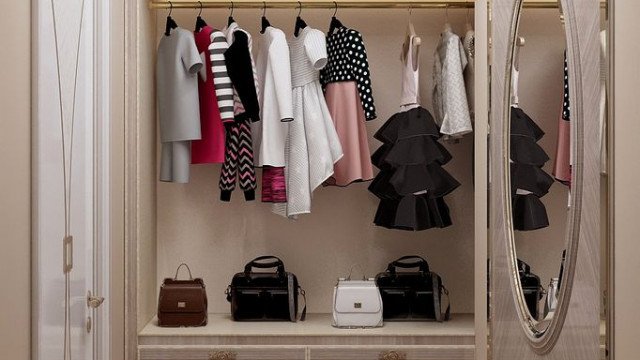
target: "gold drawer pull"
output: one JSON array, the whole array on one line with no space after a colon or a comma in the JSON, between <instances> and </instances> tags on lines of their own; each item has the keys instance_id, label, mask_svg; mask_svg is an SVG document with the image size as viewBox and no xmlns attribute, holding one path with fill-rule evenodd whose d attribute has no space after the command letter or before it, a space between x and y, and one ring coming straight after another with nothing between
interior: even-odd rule
<instances>
[{"instance_id":1,"label":"gold drawer pull","mask_svg":"<svg viewBox=\"0 0 640 360\"><path fill-rule=\"evenodd\" d=\"M383 351L385 352L381 352L379 356L379 360L407 360L407 358L406 353L402 352L394 351Z\"/></svg>"},{"instance_id":2,"label":"gold drawer pull","mask_svg":"<svg viewBox=\"0 0 640 360\"><path fill-rule=\"evenodd\" d=\"M211 353L209 356L209 360L236 360L237 355L235 352L225 351L218 351Z\"/></svg>"}]
</instances>

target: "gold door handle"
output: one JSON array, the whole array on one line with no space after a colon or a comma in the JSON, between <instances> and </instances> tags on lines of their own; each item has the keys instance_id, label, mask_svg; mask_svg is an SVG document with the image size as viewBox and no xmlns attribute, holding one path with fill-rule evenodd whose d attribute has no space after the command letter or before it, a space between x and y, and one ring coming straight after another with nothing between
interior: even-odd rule
<instances>
[{"instance_id":1,"label":"gold door handle","mask_svg":"<svg viewBox=\"0 0 640 360\"><path fill-rule=\"evenodd\" d=\"M237 356L238 355L234 352L228 351L217 351L209 354L209 360L236 360Z\"/></svg>"},{"instance_id":2,"label":"gold door handle","mask_svg":"<svg viewBox=\"0 0 640 360\"><path fill-rule=\"evenodd\" d=\"M90 308L95 309L101 306L104 301L104 297L93 296L90 290L87 293L87 307Z\"/></svg>"},{"instance_id":3,"label":"gold door handle","mask_svg":"<svg viewBox=\"0 0 640 360\"><path fill-rule=\"evenodd\" d=\"M381 352L379 356L379 360L407 360L407 358L406 353L402 352L394 351L383 351L385 352Z\"/></svg>"}]
</instances>

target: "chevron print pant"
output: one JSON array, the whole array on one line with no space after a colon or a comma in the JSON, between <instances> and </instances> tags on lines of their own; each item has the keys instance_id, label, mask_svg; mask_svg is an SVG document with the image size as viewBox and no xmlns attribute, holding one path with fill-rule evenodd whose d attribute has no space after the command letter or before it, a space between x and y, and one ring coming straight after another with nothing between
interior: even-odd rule
<instances>
[{"instance_id":1,"label":"chevron print pant","mask_svg":"<svg viewBox=\"0 0 640 360\"><path fill-rule=\"evenodd\" d=\"M250 201L255 199L256 180L256 176L253 159L253 155L251 131L247 121L237 121L227 125L227 129L225 159L221 172L219 186L221 191L220 200L230 202L232 192L235 188L236 184L236 179L239 178L239 182L240 188L244 191L245 199Z\"/></svg>"}]
</instances>

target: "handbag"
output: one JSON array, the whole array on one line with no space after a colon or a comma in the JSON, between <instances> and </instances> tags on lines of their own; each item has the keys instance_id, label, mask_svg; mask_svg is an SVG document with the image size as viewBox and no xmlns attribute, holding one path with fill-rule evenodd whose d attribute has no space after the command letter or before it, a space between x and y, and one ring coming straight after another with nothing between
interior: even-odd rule
<instances>
[{"instance_id":1,"label":"handbag","mask_svg":"<svg viewBox=\"0 0 640 360\"><path fill-rule=\"evenodd\" d=\"M298 321L298 295L305 297L304 289L302 290L295 275L286 271L282 260L274 256L260 256L246 264L243 272L235 274L226 292L228 300L231 304L231 314L234 321L289 321L294 322ZM299 319L302 322L306 316L306 297L305 304ZM253 268L264 269L277 269L270 272L253 272Z\"/></svg>"},{"instance_id":2,"label":"handbag","mask_svg":"<svg viewBox=\"0 0 640 360\"><path fill-rule=\"evenodd\" d=\"M448 292L442 283L442 279L437 273L430 271L427 261L419 256L404 256L390 263L386 271L376 275L376 283L379 289L383 304L383 320L398 321L413 321L434 320L440 322L450 320L450 308ZM418 271L408 272L397 272L397 268L409 269L418 267ZM442 298L447 297L447 306L443 312Z\"/></svg>"},{"instance_id":3,"label":"handbag","mask_svg":"<svg viewBox=\"0 0 640 360\"><path fill-rule=\"evenodd\" d=\"M539 302L544 296L544 290L541 284L541 281L539 277L531 272L530 266L519 258L517 261L520 280L523 293L526 304L531 316L538 321L539 317Z\"/></svg>"},{"instance_id":4,"label":"handbag","mask_svg":"<svg viewBox=\"0 0 640 360\"><path fill-rule=\"evenodd\" d=\"M379 327L383 326L383 310L382 299L374 278L367 279L363 276L362 280L351 280L353 266L347 278L339 278L337 284L334 289L333 306L333 317L332 326L340 328L366 328Z\"/></svg>"},{"instance_id":5,"label":"handbag","mask_svg":"<svg viewBox=\"0 0 640 360\"><path fill-rule=\"evenodd\" d=\"M158 325L164 327L185 327L206 326L208 317L207 308L208 304L205 286L201 278L193 278L190 269L187 264L183 263L178 266L174 278L165 278L160 288L159 295L157 316L158 318ZM188 270L189 276L189 280L178 280L178 271L184 266Z\"/></svg>"}]
</instances>

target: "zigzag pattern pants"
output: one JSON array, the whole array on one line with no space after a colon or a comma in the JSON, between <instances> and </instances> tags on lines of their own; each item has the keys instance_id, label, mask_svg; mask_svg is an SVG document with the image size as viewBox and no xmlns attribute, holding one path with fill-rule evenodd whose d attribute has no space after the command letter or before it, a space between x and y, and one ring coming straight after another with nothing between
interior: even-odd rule
<instances>
[{"instance_id":1,"label":"zigzag pattern pants","mask_svg":"<svg viewBox=\"0 0 640 360\"><path fill-rule=\"evenodd\" d=\"M220 200L230 202L232 192L236 186L236 179L239 179L240 188L244 191L245 199L250 201L255 199L256 177L253 154L251 131L247 121L235 121L227 126L225 160L220 174L219 187L221 191Z\"/></svg>"}]
</instances>

